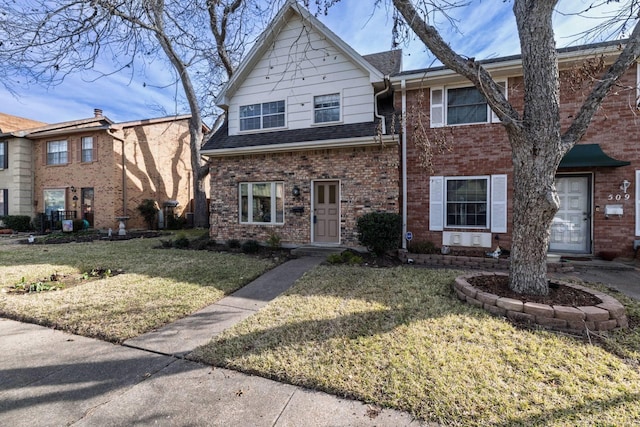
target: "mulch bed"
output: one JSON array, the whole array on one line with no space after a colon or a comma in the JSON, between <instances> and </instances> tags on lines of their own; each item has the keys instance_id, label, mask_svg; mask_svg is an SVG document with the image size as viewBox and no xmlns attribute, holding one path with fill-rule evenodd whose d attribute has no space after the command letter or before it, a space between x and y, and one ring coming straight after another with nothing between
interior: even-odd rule
<instances>
[{"instance_id":1,"label":"mulch bed","mask_svg":"<svg viewBox=\"0 0 640 427\"><path fill-rule=\"evenodd\" d=\"M476 288L485 292L504 297L516 299L526 302L531 302L552 305L558 305L574 307L585 306L593 306L601 303L602 301L593 295L584 291L560 284L551 282L549 284L549 295L545 296L529 295L518 294L509 289L508 284L508 276L502 275L489 275L485 276L478 276L467 279L469 283Z\"/></svg>"}]
</instances>

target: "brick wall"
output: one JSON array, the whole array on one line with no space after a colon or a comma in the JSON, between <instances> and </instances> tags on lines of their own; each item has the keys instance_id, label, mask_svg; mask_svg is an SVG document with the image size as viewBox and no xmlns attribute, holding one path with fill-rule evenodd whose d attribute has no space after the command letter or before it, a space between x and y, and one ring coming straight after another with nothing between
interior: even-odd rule
<instances>
[{"instance_id":1,"label":"brick wall","mask_svg":"<svg viewBox=\"0 0 640 427\"><path fill-rule=\"evenodd\" d=\"M210 232L212 239L222 241L230 239L266 241L272 232L280 236L283 244L297 245L309 243L311 239L311 185L314 180L340 180L341 243L352 247L358 244L356 225L357 218L371 211L399 212L399 198L398 145L383 147L356 148L306 151L221 158L211 158L211 227ZM285 209L285 225L248 225L239 223L238 185L242 182L261 182L265 181L284 181ZM295 185L302 191L299 199L293 197L292 190ZM304 213L300 214L291 212L292 207L304 207Z\"/></svg>"},{"instance_id":2,"label":"brick wall","mask_svg":"<svg viewBox=\"0 0 640 427\"><path fill-rule=\"evenodd\" d=\"M593 174L593 253L597 255L600 251L614 250L624 257L633 257L632 244L635 232L635 170L640 168L640 146L637 142L640 135L640 123L635 106L636 90L636 70L634 66L621 80L617 88L606 98L580 143L598 143L607 154L616 159L630 161L632 165L618 168L596 168L562 169L560 173L584 173ZM433 156L434 171L430 172L419 165L419 151L412 139L413 134L411 124L407 128L408 182L408 229L413 232L415 241L430 240L438 246L442 244L442 232L429 232L428 214L429 204L429 176L458 176L508 174L508 194L513 195L513 179L511 161L511 150L506 132L500 124L474 124L428 130L432 139L445 135L449 143L450 151ZM563 76L561 94L561 118L563 130L567 128L587 93L588 82L577 90L570 91ZM510 102L522 115L522 77L509 78L508 93ZM624 217L604 219L604 205L612 203L624 204ZM607 200L611 196L615 199L617 194L624 196L619 187L624 179L631 182L629 200L619 202ZM508 233L499 235L501 246L509 248L512 219L511 205L509 203ZM407 92L407 109L419 107L417 90ZM425 89L424 108L429 109L429 90ZM400 94L396 93L396 106L400 106Z\"/></svg>"}]
</instances>

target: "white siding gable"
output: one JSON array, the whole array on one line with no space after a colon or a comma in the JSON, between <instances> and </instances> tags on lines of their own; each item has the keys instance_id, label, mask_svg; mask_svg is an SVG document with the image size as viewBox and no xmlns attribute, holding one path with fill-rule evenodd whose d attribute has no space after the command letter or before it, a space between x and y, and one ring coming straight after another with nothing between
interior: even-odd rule
<instances>
[{"instance_id":1,"label":"white siding gable","mask_svg":"<svg viewBox=\"0 0 640 427\"><path fill-rule=\"evenodd\" d=\"M345 124L374 121L374 90L368 73L350 59L312 27L298 16L293 16L280 32L262 57L247 75L229 100L229 135L239 134L239 106L285 100L285 129L298 129L313 126L313 96L340 93L341 123Z\"/></svg>"}]
</instances>

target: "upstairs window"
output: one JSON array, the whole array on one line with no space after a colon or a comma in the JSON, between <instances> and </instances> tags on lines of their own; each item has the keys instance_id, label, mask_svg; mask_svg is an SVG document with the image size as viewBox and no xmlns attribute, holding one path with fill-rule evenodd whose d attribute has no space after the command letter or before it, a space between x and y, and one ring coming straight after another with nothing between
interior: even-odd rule
<instances>
[{"instance_id":1,"label":"upstairs window","mask_svg":"<svg viewBox=\"0 0 640 427\"><path fill-rule=\"evenodd\" d=\"M56 165L67 164L68 160L67 141L62 139L61 141L51 141L47 142L47 165Z\"/></svg>"},{"instance_id":2,"label":"upstairs window","mask_svg":"<svg viewBox=\"0 0 640 427\"><path fill-rule=\"evenodd\" d=\"M317 123L336 122L340 120L340 94L330 94L328 95L314 96L314 122Z\"/></svg>"},{"instance_id":3,"label":"upstairs window","mask_svg":"<svg viewBox=\"0 0 640 427\"><path fill-rule=\"evenodd\" d=\"M285 103L283 99L282 101L269 102L265 103L240 106L240 130L243 131L263 129L285 127Z\"/></svg>"},{"instance_id":4,"label":"upstairs window","mask_svg":"<svg viewBox=\"0 0 640 427\"><path fill-rule=\"evenodd\" d=\"M88 162L92 162L94 159L94 152L93 137L81 137L81 162L85 163Z\"/></svg>"},{"instance_id":5,"label":"upstairs window","mask_svg":"<svg viewBox=\"0 0 640 427\"><path fill-rule=\"evenodd\" d=\"M431 127L440 127L448 125L458 125L480 123L499 122L498 118L491 110L483 94L474 86L466 87L435 87L431 88ZM505 96L507 96L507 88L506 81L497 82Z\"/></svg>"},{"instance_id":6,"label":"upstairs window","mask_svg":"<svg viewBox=\"0 0 640 427\"><path fill-rule=\"evenodd\" d=\"M0 169L7 169L8 167L8 145L6 141L0 141Z\"/></svg>"}]
</instances>

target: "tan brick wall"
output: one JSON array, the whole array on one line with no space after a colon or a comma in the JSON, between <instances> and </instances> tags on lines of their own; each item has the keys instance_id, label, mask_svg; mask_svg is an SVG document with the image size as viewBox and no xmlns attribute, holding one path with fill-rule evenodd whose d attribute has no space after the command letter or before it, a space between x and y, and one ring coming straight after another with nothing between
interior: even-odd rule
<instances>
[{"instance_id":1,"label":"tan brick wall","mask_svg":"<svg viewBox=\"0 0 640 427\"><path fill-rule=\"evenodd\" d=\"M224 241L229 239L266 241L273 232L281 237L282 243L294 245L305 244L311 242L311 187L314 180L340 180L341 243L350 246L358 245L356 226L357 218L371 211L399 212L399 197L398 146L394 144L384 148L380 147L321 150L221 158L212 158L211 189L211 227L210 232L212 239ZM285 225L248 225L239 223L239 182L284 181L285 209ZM293 186L298 186L302 193L299 199L292 197ZM290 212L292 207L304 207L304 213L300 214Z\"/></svg>"},{"instance_id":2,"label":"tan brick wall","mask_svg":"<svg viewBox=\"0 0 640 427\"><path fill-rule=\"evenodd\" d=\"M593 253L597 254L604 250L618 250L622 256L633 257L632 244L635 232L635 170L640 169L640 125L634 105L635 101L636 71L634 66L621 80L619 87L607 97L591 123L588 131L580 143L599 143L606 154L616 159L630 161L632 165L618 168L582 168L575 170L562 169L560 173L594 173L593 206L600 206L600 212L593 212ZM510 145L504 128L499 124L475 124L462 126L454 126L430 131L432 137L444 130L450 143L451 151L434 157L434 170L432 174L420 166L418 160L419 151L412 139L412 126L408 126L407 136L408 142L408 229L414 232L414 241L432 240L438 246L442 244L442 232L429 232L428 214L429 210L429 175L458 176L508 174L508 194L513 195L513 182ZM561 117L563 130L567 128L584 98L586 91L571 92L564 83L561 92ZM510 78L508 84L508 99L522 115L522 78ZM619 187L624 178L632 183L629 200L620 202L607 201L609 196L621 193ZM604 219L604 205L618 202L624 205L624 217ZM508 232L500 235L500 245L509 248L511 243L510 237L512 218L511 205L509 202ZM409 108L417 106L417 91L408 91L407 104ZM425 95L426 103L425 108L429 109L429 94L427 89ZM397 93L395 102L399 107L400 97Z\"/></svg>"},{"instance_id":3,"label":"tan brick wall","mask_svg":"<svg viewBox=\"0 0 640 427\"><path fill-rule=\"evenodd\" d=\"M160 205L168 199L178 200L182 210L189 205L191 187L189 138L187 121L155 123L132 127L116 134L125 139L126 191L126 206L123 213L122 142L105 131L76 133L34 141L35 189L36 212L44 212L43 189L67 189L67 210L76 210L79 218L82 214L80 199L73 208L71 185L77 189L76 195L81 199L81 188L94 187L94 229L117 229L118 223L115 218L121 216L129 216L127 228L147 228L136 208L143 199L150 198L158 201ZM67 139L70 161L65 165L46 165L46 143L51 140ZM80 151L81 137L93 136L96 160L90 163L80 163Z\"/></svg>"}]
</instances>

